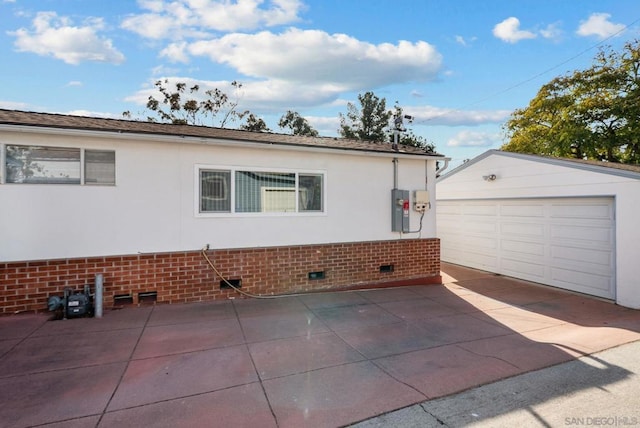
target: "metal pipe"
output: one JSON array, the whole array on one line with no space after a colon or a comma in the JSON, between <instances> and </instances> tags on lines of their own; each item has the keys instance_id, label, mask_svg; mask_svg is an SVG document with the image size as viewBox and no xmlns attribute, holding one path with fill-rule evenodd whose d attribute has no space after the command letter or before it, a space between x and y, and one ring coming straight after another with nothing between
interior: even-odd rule
<instances>
[{"instance_id":1,"label":"metal pipe","mask_svg":"<svg viewBox=\"0 0 640 428\"><path fill-rule=\"evenodd\" d=\"M398 189L398 158L393 158L394 170L394 185L393 189Z\"/></svg>"},{"instance_id":2,"label":"metal pipe","mask_svg":"<svg viewBox=\"0 0 640 428\"><path fill-rule=\"evenodd\" d=\"M95 277L95 318L102 318L103 312L103 275L98 273Z\"/></svg>"}]
</instances>

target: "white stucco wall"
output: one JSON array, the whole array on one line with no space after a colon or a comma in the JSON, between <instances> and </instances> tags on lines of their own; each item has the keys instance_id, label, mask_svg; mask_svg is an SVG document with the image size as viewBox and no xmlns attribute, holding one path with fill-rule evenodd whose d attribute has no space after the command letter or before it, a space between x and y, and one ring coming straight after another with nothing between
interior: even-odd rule
<instances>
[{"instance_id":1,"label":"white stucco wall","mask_svg":"<svg viewBox=\"0 0 640 428\"><path fill-rule=\"evenodd\" d=\"M0 144L17 144L116 150L116 186L12 184L0 184L0 261L17 261L176 251L200 249L207 243L213 248L233 248L385 240L404 238L417 238L418 234L402 234L391 232L390 192L393 187L393 157L343 151L323 152L295 149L282 150L274 146L245 147L238 141L209 145L189 141L161 142L124 136L105 138L93 133L75 133L71 135L5 131L0 136ZM196 216L196 164L223 167L270 168L295 171L323 171L326 175L326 205L324 213L315 214L227 215L207 217ZM435 193L435 160L424 157L399 155L398 187L409 190L425 189L426 181L433 200ZM435 208L425 214L421 238L435 238ZM411 211L411 229L418 229L419 214Z\"/></svg>"},{"instance_id":2,"label":"white stucco wall","mask_svg":"<svg viewBox=\"0 0 640 428\"><path fill-rule=\"evenodd\" d=\"M611 196L615 197L616 233L616 301L623 306L640 309L640 243L640 229L637 224L640 217L640 180L633 178L598 172L539 161L529 160L508 154L492 154L439 180L437 186L437 200L556 197L599 196ZM483 180L483 175L495 174L497 179L491 182Z\"/></svg>"}]
</instances>

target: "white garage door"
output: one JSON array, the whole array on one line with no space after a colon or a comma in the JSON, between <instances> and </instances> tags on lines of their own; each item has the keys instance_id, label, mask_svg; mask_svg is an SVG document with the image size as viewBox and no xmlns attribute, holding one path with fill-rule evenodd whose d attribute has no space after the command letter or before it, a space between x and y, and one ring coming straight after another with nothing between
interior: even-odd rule
<instances>
[{"instance_id":1,"label":"white garage door","mask_svg":"<svg viewBox=\"0 0 640 428\"><path fill-rule=\"evenodd\" d=\"M558 199L526 199L437 201L437 219L438 235L441 240L441 257L444 261L567 289L606 298L615 299L615 249L614 234L615 220L613 198L562 198Z\"/></svg>"}]
</instances>

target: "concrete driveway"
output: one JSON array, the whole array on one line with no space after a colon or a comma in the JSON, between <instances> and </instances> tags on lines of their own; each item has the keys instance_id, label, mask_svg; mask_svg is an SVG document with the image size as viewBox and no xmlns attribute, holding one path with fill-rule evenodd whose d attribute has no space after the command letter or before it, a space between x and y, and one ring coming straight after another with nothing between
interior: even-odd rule
<instances>
[{"instance_id":1,"label":"concrete driveway","mask_svg":"<svg viewBox=\"0 0 640 428\"><path fill-rule=\"evenodd\" d=\"M106 311L103 318L48 321L47 314L0 317L0 419L2 426L128 427L165 426L338 427L360 422L385 423L376 417L420 403L430 403L482 385L571 361L586 371L590 370L580 357L640 340L640 311L626 309L604 301L475 270L443 264L444 284L315 294L264 300L237 299L220 302L177 305L162 305ZM626 369L605 364L589 387L607 388L633 375ZM578 385L556 393L578 394L583 387Z\"/></svg>"}]
</instances>

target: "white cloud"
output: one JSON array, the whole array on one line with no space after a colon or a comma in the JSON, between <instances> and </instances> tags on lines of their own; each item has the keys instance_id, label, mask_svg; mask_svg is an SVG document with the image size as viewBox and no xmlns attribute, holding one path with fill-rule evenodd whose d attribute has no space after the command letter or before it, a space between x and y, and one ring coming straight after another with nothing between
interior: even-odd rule
<instances>
[{"instance_id":1,"label":"white cloud","mask_svg":"<svg viewBox=\"0 0 640 428\"><path fill-rule=\"evenodd\" d=\"M456 35L454 39L455 39L456 43L457 43L463 46L469 46L470 43L475 41L478 39L475 36L470 38L466 39L462 36L458 35Z\"/></svg>"},{"instance_id":2,"label":"white cloud","mask_svg":"<svg viewBox=\"0 0 640 428\"><path fill-rule=\"evenodd\" d=\"M83 83L80 81L70 81L64 86L69 87L78 87L83 86Z\"/></svg>"},{"instance_id":3,"label":"white cloud","mask_svg":"<svg viewBox=\"0 0 640 428\"><path fill-rule=\"evenodd\" d=\"M483 124L496 123L501 123L505 121L512 112L508 110L462 110L446 109L429 106L414 107L405 108L406 113L415 116L415 123L436 126L440 125L447 126L475 126Z\"/></svg>"},{"instance_id":4,"label":"white cloud","mask_svg":"<svg viewBox=\"0 0 640 428\"><path fill-rule=\"evenodd\" d=\"M338 130L340 127L340 123L338 115L332 117L312 116L305 116L305 117L312 127L318 131L321 136L327 136L338 135Z\"/></svg>"},{"instance_id":5,"label":"white cloud","mask_svg":"<svg viewBox=\"0 0 640 428\"><path fill-rule=\"evenodd\" d=\"M144 0L138 2L139 6L150 12L137 15L132 15L122 21L122 27L126 29L137 33L146 38L157 39L167 38L178 39L188 36L203 36L203 31L219 31L228 32L244 30L253 30L259 28L290 24L300 20L298 15L305 8L301 0L237 0L233 1L225 0Z\"/></svg>"},{"instance_id":6,"label":"white cloud","mask_svg":"<svg viewBox=\"0 0 640 428\"><path fill-rule=\"evenodd\" d=\"M154 14L142 14L129 17L122 22L121 27L125 29L136 33L146 38L155 39L161 39L166 37L171 34L175 34L180 28L179 23L174 20L171 16L166 16ZM178 32L182 35L182 30Z\"/></svg>"},{"instance_id":7,"label":"white cloud","mask_svg":"<svg viewBox=\"0 0 640 428\"><path fill-rule=\"evenodd\" d=\"M510 17L495 25L493 32L494 36L508 43L516 43L524 39L532 39L538 37L533 32L520 29L520 22L518 18L514 17Z\"/></svg>"},{"instance_id":8,"label":"white cloud","mask_svg":"<svg viewBox=\"0 0 640 428\"><path fill-rule=\"evenodd\" d=\"M106 118L115 119L123 119L122 115L104 112L99 112L87 110L72 110L65 112L61 112L58 114L62 114L75 116L90 117Z\"/></svg>"},{"instance_id":9,"label":"white cloud","mask_svg":"<svg viewBox=\"0 0 640 428\"><path fill-rule=\"evenodd\" d=\"M544 29L540 30L540 33L545 39L558 40L560 39L562 35L562 31L560 28L560 24L561 23L558 22L547 25Z\"/></svg>"},{"instance_id":10,"label":"white cloud","mask_svg":"<svg viewBox=\"0 0 640 428\"><path fill-rule=\"evenodd\" d=\"M254 34L233 33L217 39L194 42L187 47L190 55L207 56L213 61L229 65L246 76L294 82L331 88L336 91L368 89L392 83L433 80L442 65L442 55L431 45L422 41L415 42L401 41L397 44L385 43L376 45L358 40L345 34L330 34L317 30L303 30L292 28L280 34L265 32Z\"/></svg>"},{"instance_id":11,"label":"white cloud","mask_svg":"<svg viewBox=\"0 0 640 428\"><path fill-rule=\"evenodd\" d=\"M160 77L153 80L169 80L168 88L171 92L176 82L184 82L189 87L197 84L200 88L199 93L203 100L207 90L219 89L228 95L230 99L239 102L238 110L250 109L251 111L274 112L280 112L284 109L295 109L333 103L342 91L341 88L336 88L329 85L300 85L296 83L275 79L264 81L256 81L244 82L238 91L232 86L230 81L212 81L198 80L187 77L171 76L173 77ZM150 94L159 100L161 96L153 84L153 82L149 82L145 88L126 98L125 101L134 103L145 106Z\"/></svg>"},{"instance_id":12,"label":"white cloud","mask_svg":"<svg viewBox=\"0 0 640 428\"><path fill-rule=\"evenodd\" d=\"M93 18L86 20L83 26L74 26L68 17L60 17L54 12L38 12L32 23L32 31L22 28L8 34L16 37L15 46L19 52L29 52L44 56L50 56L62 60L66 63L76 65L85 61L104 62L116 64L122 63L125 59L124 55L113 47L111 40L97 35L104 27L102 20L97 18Z\"/></svg>"},{"instance_id":13,"label":"white cloud","mask_svg":"<svg viewBox=\"0 0 640 428\"><path fill-rule=\"evenodd\" d=\"M479 132L469 131L465 130L460 132L450 139L449 140L446 145L449 147L489 147L495 145L501 144L500 138L499 134Z\"/></svg>"},{"instance_id":14,"label":"white cloud","mask_svg":"<svg viewBox=\"0 0 640 428\"><path fill-rule=\"evenodd\" d=\"M16 102L10 101L0 100L0 108L4 109L15 110L27 110L30 108L28 103L20 102Z\"/></svg>"},{"instance_id":15,"label":"white cloud","mask_svg":"<svg viewBox=\"0 0 640 428\"><path fill-rule=\"evenodd\" d=\"M170 43L166 48L162 49L159 54L160 57L166 57L171 62L189 63L189 56L186 50L187 46L186 42Z\"/></svg>"},{"instance_id":16,"label":"white cloud","mask_svg":"<svg viewBox=\"0 0 640 428\"><path fill-rule=\"evenodd\" d=\"M624 24L617 24L613 23L608 19L612 16L607 13L594 13L585 21L581 21L580 25L576 33L580 36L595 36L602 40L612 36L621 34L626 27Z\"/></svg>"},{"instance_id":17,"label":"white cloud","mask_svg":"<svg viewBox=\"0 0 640 428\"><path fill-rule=\"evenodd\" d=\"M151 75L154 76L172 75L177 74L179 70L177 68L167 67L163 65L159 65L154 67L151 69Z\"/></svg>"}]
</instances>

